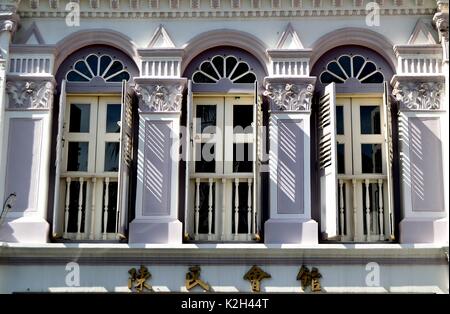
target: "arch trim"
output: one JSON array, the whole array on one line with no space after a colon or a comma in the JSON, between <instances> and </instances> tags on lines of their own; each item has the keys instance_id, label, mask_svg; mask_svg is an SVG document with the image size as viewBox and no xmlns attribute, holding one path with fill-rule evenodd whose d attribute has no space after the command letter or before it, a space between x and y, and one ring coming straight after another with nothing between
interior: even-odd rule
<instances>
[{"instance_id":1,"label":"arch trim","mask_svg":"<svg viewBox=\"0 0 450 314\"><path fill-rule=\"evenodd\" d=\"M254 36L248 33L244 32L227 29L216 29L218 30L209 31L199 34L188 41L183 47L185 52L181 67L181 72L184 73L184 72L192 60L198 55L204 51L219 46L228 46L240 48L246 51L255 57L261 64L267 76L268 70L269 60L266 54L266 50L267 48L264 43Z\"/></svg>"},{"instance_id":2,"label":"arch trim","mask_svg":"<svg viewBox=\"0 0 450 314\"><path fill-rule=\"evenodd\" d=\"M310 60L310 69L312 69L317 61L328 51L339 46L354 45L362 46L370 49L376 52L383 57L392 69L394 73L396 72L397 60L394 53L393 44L382 35L373 31L361 28L348 27L346 28L342 28L331 32L324 35L314 42L312 46L314 52Z\"/></svg>"},{"instance_id":3,"label":"arch trim","mask_svg":"<svg viewBox=\"0 0 450 314\"><path fill-rule=\"evenodd\" d=\"M139 58L136 45L130 38L119 32L111 30L99 29L91 29L89 30L82 30L73 33L59 41L56 45L57 54L55 59L54 74L56 74L60 66L68 56L79 49L92 45L106 45L120 50L127 55L134 61L136 66L139 68Z\"/></svg>"}]
</instances>

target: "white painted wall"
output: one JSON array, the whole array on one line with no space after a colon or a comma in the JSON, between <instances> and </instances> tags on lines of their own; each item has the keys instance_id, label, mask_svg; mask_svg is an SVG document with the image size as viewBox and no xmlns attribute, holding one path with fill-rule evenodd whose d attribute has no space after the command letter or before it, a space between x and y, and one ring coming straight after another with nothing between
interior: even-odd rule
<instances>
[{"instance_id":1,"label":"white painted wall","mask_svg":"<svg viewBox=\"0 0 450 314\"><path fill-rule=\"evenodd\" d=\"M330 32L345 27L355 27L362 28L377 32L386 37L393 45L406 44L419 18L426 18L431 20L433 16L415 15L389 16L382 15L380 19L380 26L366 26L365 15L338 17L340 16L289 18L250 18L244 19L238 18L220 19L222 18L200 19L191 18L181 19L135 19L130 24L130 19L120 18L80 18L80 27L68 27L63 18L21 18L21 28L16 35L17 39L35 21L47 45L54 44L70 34L78 31L90 29L105 29L118 31L126 35L140 48L146 48L155 30L162 24L171 37L176 47L180 48L187 44L194 37L204 32L220 29L231 29L246 32L258 38L269 48L275 48L276 44L288 23L292 24L305 48L310 48L317 39Z\"/></svg>"}]
</instances>

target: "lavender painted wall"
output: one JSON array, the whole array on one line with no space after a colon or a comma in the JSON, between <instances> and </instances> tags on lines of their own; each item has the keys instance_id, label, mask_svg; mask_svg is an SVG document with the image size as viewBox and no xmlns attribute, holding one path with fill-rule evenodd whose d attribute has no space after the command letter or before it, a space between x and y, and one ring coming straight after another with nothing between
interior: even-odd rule
<instances>
[{"instance_id":1,"label":"lavender painted wall","mask_svg":"<svg viewBox=\"0 0 450 314\"><path fill-rule=\"evenodd\" d=\"M172 121L159 121L147 120L145 123L145 138L144 159L143 192L142 200L143 208L143 216L166 216L170 214L170 201L171 171L170 153L171 145L171 127Z\"/></svg>"},{"instance_id":2,"label":"lavender painted wall","mask_svg":"<svg viewBox=\"0 0 450 314\"><path fill-rule=\"evenodd\" d=\"M9 124L9 135L7 155L5 194L6 196L12 193L16 193L17 197L16 202L12 210L18 212L26 212L37 211L39 171L41 161L42 119L22 118L11 118Z\"/></svg>"},{"instance_id":3,"label":"lavender painted wall","mask_svg":"<svg viewBox=\"0 0 450 314\"><path fill-rule=\"evenodd\" d=\"M303 131L304 121L299 119L294 120L290 119L278 119L278 166L277 170L278 184L277 188L278 214L304 214L304 164L304 154L303 150L304 144L304 133Z\"/></svg>"},{"instance_id":4,"label":"lavender painted wall","mask_svg":"<svg viewBox=\"0 0 450 314\"><path fill-rule=\"evenodd\" d=\"M444 211L444 196L442 166L442 147L440 137L440 118L422 118L409 118L409 125L410 165L412 203L412 211Z\"/></svg>"}]
</instances>

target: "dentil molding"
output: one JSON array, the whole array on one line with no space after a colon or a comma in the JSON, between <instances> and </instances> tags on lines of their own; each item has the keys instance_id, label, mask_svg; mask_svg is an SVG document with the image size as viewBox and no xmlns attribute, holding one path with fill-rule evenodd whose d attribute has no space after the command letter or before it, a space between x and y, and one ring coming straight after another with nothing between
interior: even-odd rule
<instances>
[{"instance_id":1,"label":"dentil molding","mask_svg":"<svg viewBox=\"0 0 450 314\"><path fill-rule=\"evenodd\" d=\"M8 109L18 110L29 109L48 109L52 106L54 90L54 84L50 81L8 81L6 85L6 92L9 98Z\"/></svg>"}]
</instances>

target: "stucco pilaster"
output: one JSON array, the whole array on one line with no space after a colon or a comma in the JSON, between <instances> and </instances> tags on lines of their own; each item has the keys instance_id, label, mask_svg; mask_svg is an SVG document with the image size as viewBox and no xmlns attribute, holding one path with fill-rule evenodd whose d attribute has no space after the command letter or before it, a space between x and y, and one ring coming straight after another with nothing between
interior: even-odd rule
<instances>
[{"instance_id":1,"label":"stucco pilaster","mask_svg":"<svg viewBox=\"0 0 450 314\"><path fill-rule=\"evenodd\" d=\"M310 126L311 104L314 88L315 78L311 77L301 78L265 78L266 89L264 93L270 103L270 120L269 125L270 147L269 159L270 179L269 187L270 195L270 218L265 224L265 243L296 243L309 244L318 242L318 225L311 217L310 162Z\"/></svg>"},{"instance_id":2,"label":"stucco pilaster","mask_svg":"<svg viewBox=\"0 0 450 314\"><path fill-rule=\"evenodd\" d=\"M54 88L54 80L50 77L29 77L7 76L6 89L4 136L4 148L1 160L5 161L0 170L0 185L5 198L15 193L16 200L6 217L5 225L0 226L0 241L17 242L35 242L42 243L48 240L49 225L46 220L47 215L48 177L50 162L51 129L52 111Z\"/></svg>"},{"instance_id":3,"label":"stucco pilaster","mask_svg":"<svg viewBox=\"0 0 450 314\"><path fill-rule=\"evenodd\" d=\"M179 138L182 95L186 80L178 78L171 79L135 78L135 90L139 100L139 133L137 167L137 187L135 219L130 223L130 243L182 243L182 225L178 218L178 177L179 155Z\"/></svg>"},{"instance_id":4,"label":"stucco pilaster","mask_svg":"<svg viewBox=\"0 0 450 314\"><path fill-rule=\"evenodd\" d=\"M394 76L392 81L393 89L393 94L399 103L399 114L398 118L399 136L401 198L402 219L400 225L400 243L443 243L448 242L448 216L446 208L446 194L447 189L444 178L445 166L443 150L447 136L445 129L445 116L448 109L444 96L444 76L440 75L433 76Z\"/></svg>"},{"instance_id":5,"label":"stucco pilaster","mask_svg":"<svg viewBox=\"0 0 450 314\"><path fill-rule=\"evenodd\" d=\"M442 46L443 52L442 72L445 76L444 89L444 99L448 99L450 94L449 83L450 80L449 75L449 13L448 0L439 0L437 3L437 9L438 9L433 18L434 24L439 33L439 39ZM449 168L450 160L449 151L450 113L447 107L442 118L442 132L443 136L442 140L443 150L443 164L444 186L448 192L449 184ZM445 209L447 220L449 216L449 194L445 192L444 202L445 200ZM446 230L447 236L447 242L448 240L448 229Z\"/></svg>"}]
</instances>

